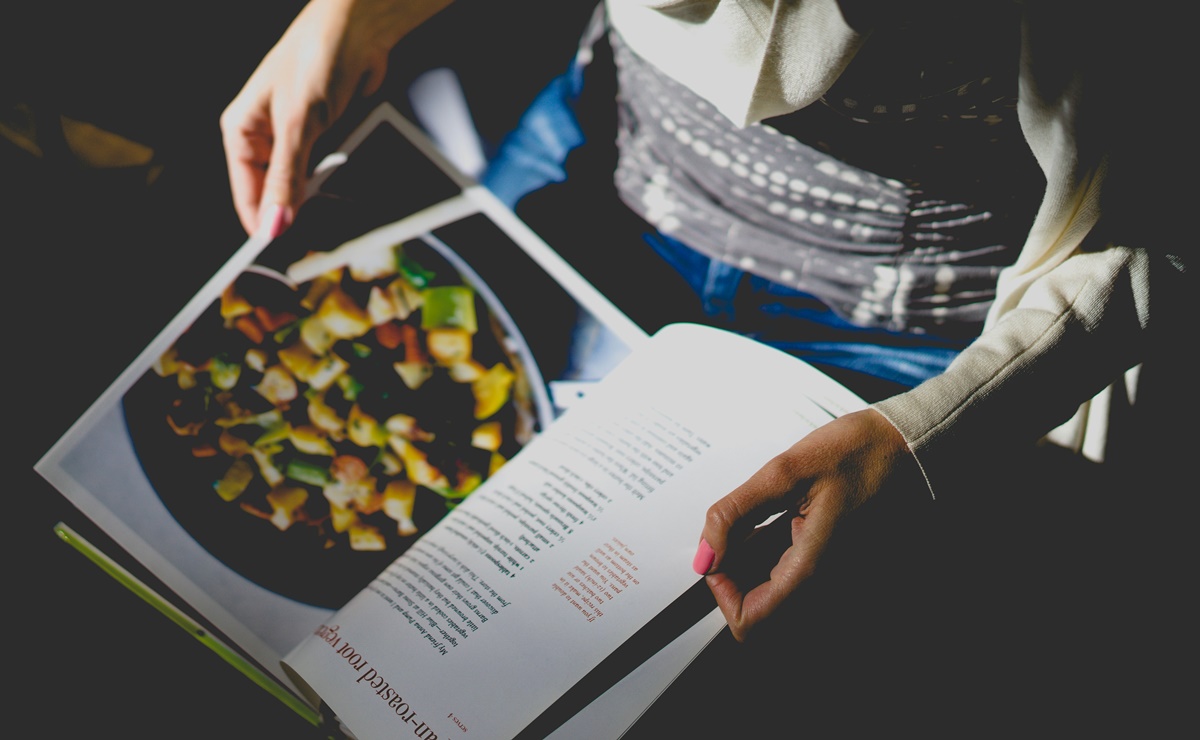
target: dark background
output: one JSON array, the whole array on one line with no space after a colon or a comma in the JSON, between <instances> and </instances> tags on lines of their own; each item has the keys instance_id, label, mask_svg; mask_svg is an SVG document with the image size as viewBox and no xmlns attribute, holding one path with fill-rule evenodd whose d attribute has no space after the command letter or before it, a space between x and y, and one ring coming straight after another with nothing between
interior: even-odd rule
<instances>
[{"instance_id":1,"label":"dark background","mask_svg":"<svg viewBox=\"0 0 1200 740\"><path fill-rule=\"evenodd\" d=\"M0 253L6 255L5 382L9 386L5 461L11 476L6 486L4 614L9 647L2 662L11 686L4 723L44 737L206 738L301 737L311 731L305 722L55 536L52 527L63 519L112 553L113 546L32 469L36 462L245 239L229 198L218 116L304 3L292 0L184 4L118 0L105 3L11 3L0 14L0 124L32 124L39 155L0 135ZM403 109L405 83L422 70L455 62L486 144L494 146L545 81L566 67L589 9L588 3L522 3L517 22L500 22L501 3L463 0L419 30L394 56L386 88L375 99L355 104L339 130L345 131L378 100L389 99ZM152 167L90 168L67 148L59 117L85 122L154 150Z\"/></svg>"}]
</instances>

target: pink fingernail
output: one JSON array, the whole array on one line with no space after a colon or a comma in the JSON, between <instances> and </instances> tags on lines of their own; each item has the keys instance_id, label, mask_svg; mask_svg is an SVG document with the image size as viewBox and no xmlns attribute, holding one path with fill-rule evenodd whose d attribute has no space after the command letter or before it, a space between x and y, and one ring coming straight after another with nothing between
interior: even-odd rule
<instances>
[{"instance_id":1,"label":"pink fingernail","mask_svg":"<svg viewBox=\"0 0 1200 740\"><path fill-rule=\"evenodd\" d=\"M291 208L280 204L273 204L264 211L260 220L260 231L265 227L269 238L274 239L280 235L291 225L292 219Z\"/></svg>"},{"instance_id":2,"label":"pink fingernail","mask_svg":"<svg viewBox=\"0 0 1200 740\"><path fill-rule=\"evenodd\" d=\"M693 560L693 569L698 575L706 575L712 567L715 557L715 552L707 542L703 538L700 542Z\"/></svg>"}]
</instances>

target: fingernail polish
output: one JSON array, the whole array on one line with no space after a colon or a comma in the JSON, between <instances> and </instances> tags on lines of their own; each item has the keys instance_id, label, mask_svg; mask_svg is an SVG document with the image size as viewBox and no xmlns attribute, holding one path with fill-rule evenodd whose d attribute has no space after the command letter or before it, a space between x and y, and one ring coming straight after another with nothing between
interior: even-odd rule
<instances>
[{"instance_id":1,"label":"fingernail polish","mask_svg":"<svg viewBox=\"0 0 1200 740\"><path fill-rule=\"evenodd\" d=\"M260 230L266 229L268 238L275 239L280 235L291 225L292 219L291 208L280 204L272 204L263 211L260 221Z\"/></svg>"},{"instance_id":2,"label":"fingernail polish","mask_svg":"<svg viewBox=\"0 0 1200 740\"><path fill-rule=\"evenodd\" d=\"M706 575L712 567L715 557L715 552L707 542L703 538L700 542L693 560L693 569L698 575Z\"/></svg>"}]
</instances>

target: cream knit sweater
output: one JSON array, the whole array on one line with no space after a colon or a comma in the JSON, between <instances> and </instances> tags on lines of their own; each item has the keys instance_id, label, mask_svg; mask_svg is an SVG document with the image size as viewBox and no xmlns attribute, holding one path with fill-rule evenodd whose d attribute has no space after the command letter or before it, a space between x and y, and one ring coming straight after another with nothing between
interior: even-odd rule
<instances>
[{"instance_id":1,"label":"cream knit sweater","mask_svg":"<svg viewBox=\"0 0 1200 740\"><path fill-rule=\"evenodd\" d=\"M951 496L1003 449L999 442L1047 439L1098 460L1105 458L1113 399L1129 397L1145 352L1144 336L1149 325L1151 258L1146 251L1113 243L1105 235L1099 205L1108 159L1103 136L1079 137L1082 127L1096 124L1084 96L1086 65L1062 47L1061 19L1043 17L1036 2L1025 5L1019 111L1024 134L1047 179L1043 202L1016 263L1003 273L984 333L943 374L874 406L901 431L920 463L934 496ZM611 22L632 49L710 101L736 124L745 125L800 109L824 93L853 57L865 37L845 23L835 0L606 0ZM1130 392L1112 392L1124 382Z\"/></svg>"}]
</instances>

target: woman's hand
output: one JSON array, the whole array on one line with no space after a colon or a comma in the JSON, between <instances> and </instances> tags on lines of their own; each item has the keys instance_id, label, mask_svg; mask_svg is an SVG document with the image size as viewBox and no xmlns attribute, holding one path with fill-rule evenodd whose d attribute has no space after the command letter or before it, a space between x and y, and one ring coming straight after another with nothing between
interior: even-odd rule
<instances>
[{"instance_id":1,"label":"woman's hand","mask_svg":"<svg viewBox=\"0 0 1200 740\"><path fill-rule=\"evenodd\" d=\"M318 138L342 115L354 97L376 93L384 78L390 51L409 32L449 4L450 0L313 0L305 6L222 114L220 121L235 209L248 234L265 227L275 236L289 225L303 196L311 153Z\"/></svg>"},{"instance_id":2,"label":"woman's hand","mask_svg":"<svg viewBox=\"0 0 1200 740\"><path fill-rule=\"evenodd\" d=\"M765 465L747 481L709 508L694 568L703 574L736 640L743 641L813 574L846 515L884 491L891 497L899 487L929 497L915 461L900 433L877 411L870 409L845 415L817 429ZM776 512L784 512L767 527L755 527Z\"/></svg>"}]
</instances>

